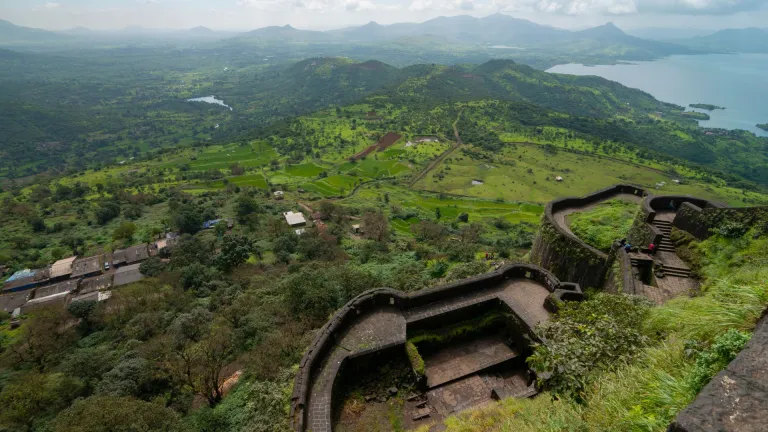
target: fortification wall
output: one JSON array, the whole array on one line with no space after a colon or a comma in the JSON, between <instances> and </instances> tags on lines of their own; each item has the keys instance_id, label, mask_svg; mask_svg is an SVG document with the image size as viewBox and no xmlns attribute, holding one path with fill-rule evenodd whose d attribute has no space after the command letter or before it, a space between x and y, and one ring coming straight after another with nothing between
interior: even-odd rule
<instances>
[{"instance_id":1,"label":"fortification wall","mask_svg":"<svg viewBox=\"0 0 768 432\"><path fill-rule=\"evenodd\" d=\"M312 380L317 378L324 361L333 354L335 362L330 370L331 389L337 385L336 375L351 361L356 363L367 356L380 354L397 346L398 342L368 347L363 351L341 356L337 356L336 342L353 324L356 319L361 315L382 307L394 307L404 310L468 294L501 283L506 279L523 278L533 280L545 287L551 293L544 304L549 311L554 311L561 300L577 301L583 299L583 295L578 285L573 283L562 283L551 273L536 266L524 264L511 264L493 272L450 284L409 294L387 288L379 288L364 292L351 300L335 313L331 319L321 328L300 361L291 398L290 419L293 430L304 432L306 428L308 394ZM329 403L332 396L328 395Z\"/></svg>"},{"instance_id":2,"label":"fortification wall","mask_svg":"<svg viewBox=\"0 0 768 432\"><path fill-rule=\"evenodd\" d=\"M557 219L556 214L572 209L583 208L607 200L619 195L627 194L642 196L646 193L642 188L630 185L615 185L581 198L564 198L553 201L548 204L543 215L540 229L536 237L531 253L531 261L555 274L561 280L574 282L583 287L602 287L607 273L613 261L613 255L601 251L587 244L571 232L564 224L564 218Z\"/></svg>"},{"instance_id":3,"label":"fortification wall","mask_svg":"<svg viewBox=\"0 0 768 432\"><path fill-rule=\"evenodd\" d=\"M663 236L660 230L653 225L654 220L659 212L668 212L675 211L679 212L693 208L719 209L723 210L727 208L724 204L690 196L680 195L668 195L658 196L648 195L643 201L641 205L641 210L638 214L635 220L628 236L628 240L635 245L647 245L651 243L659 244ZM695 224L691 223L690 227L695 228Z\"/></svg>"},{"instance_id":4,"label":"fortification wall","mask_svg":"<svg viewBox=\"0 0 768 432\"><path fill-rule=\"evenodd\" d=\"M732 223L750 227L758 225L768 226L768 207L725 208L721 207L702 207L689 202L684 202L681 206L673 222L674 226L680 229L688 232L699 239L706 239L711 235L713 230L716 230L722 227L727 223Z\"/></svg>"}]
</instances>

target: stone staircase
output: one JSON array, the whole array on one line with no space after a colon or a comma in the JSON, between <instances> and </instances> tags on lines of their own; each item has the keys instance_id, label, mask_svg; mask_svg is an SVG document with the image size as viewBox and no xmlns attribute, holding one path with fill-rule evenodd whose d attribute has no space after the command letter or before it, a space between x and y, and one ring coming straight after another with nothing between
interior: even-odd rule
<instances>
[{"instance_id":1,"label":"stone staircase","mask_svg":"<svg viewBox=\"0 0 768 432\"><path fill-rule=\"evenodd\" d=\"M671 252L675 253L675 249L670 237L672 228L672 222L665 220L657 220L659 219L653 221L653 225L660 230L663 235L662 240L658 246L658 250L662 251Z\"/></svg>"}]
</instances>

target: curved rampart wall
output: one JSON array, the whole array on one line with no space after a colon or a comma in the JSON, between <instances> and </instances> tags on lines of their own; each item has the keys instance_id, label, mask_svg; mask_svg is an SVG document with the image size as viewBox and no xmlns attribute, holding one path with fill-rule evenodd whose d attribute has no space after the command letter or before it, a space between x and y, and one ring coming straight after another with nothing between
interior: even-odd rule
<instances>
[{"instance_id":1,"label":"curved rampart wall","mask_svg":"<svg viewBox=\"0 0 768 432\"><path fill-rule=\"evenodd\" d=\"M642 196L646 193L644 189L630 185L615 185L581 198L564 198L553 201L548 204L542 219L541 226L534 243L531 253L531 261L555 274L559 279L577 283L582 287L602 287L607 273L613 261L613 257L587 244L559 223L555 216L559 212L575 208L581 208L608 200L617 195L627 194Z\"/></svg>"},{"instance_id":2,"label":"curved rampart wall","mask_svg":"<svg viewBox=\"0 0 768 432\"><path fill-rule=\"evenodd\" d=\"M722 210L727 208L724 204L690 196L680 195L673 195L655 196L649 195L643 201L641 205L641 212L639 212L634 222L628 238L631 243L636 245L659 244L663 236L660 230L653 225L655 219L658 212L673 211L678 211L675 221L681 212L689 214L681 218L681 222L689 226L684 228L687 232L689 228L696 230L696 222L693 220L694 216L690 216L694 209L718 209ZM682 222L684 219L688 219L690 222Z\"/></svg>"},{"instance_id":3,"label":"curved rampart wall","mask_svg":"<svg viewBox=\"0 0 768 432\"><path fill-rule=\"evenodd\" d=\"M728 222L749 227L762 224L768 228L768 207L725 208L721 207L702 207L690 202L685 202L681 206L673 222L674 226L680 229L688 232L699 239L706 239L711 235L712 231L718 229Z\"/></svg>"},{"instance_id":4,"label":"curved rampart wall","mask_svg":"<svg viewBox=\"0 0 768 432\"><path fill-rule=\"evenodd\" d=\"M335 347L335 342L358 316L381 306L395 306L402 310L425 305L441 300L470 293L511 278L524 278L536 281L546 288L551 294L545 302L545 308L551 312L555 311L559 300L580 300L584 297L578 284L561 282L551 273L536 266L524 264L511 264L503 267L496 271L446 285L409 294L387 288L378 288L362 293L351 300L335 313L331 319L319 330L318 334L301 359L294 383L294 387L291 399L290 418L292 429L303 432L306 426L306 407L310 383L321 367L323 361ZM353 356L358 357L390 348L392 346L375 346ZM344 357L334 368L332 372L335 381L335 377L348 361L349 357Z\"/></svg>"}]
</instances>

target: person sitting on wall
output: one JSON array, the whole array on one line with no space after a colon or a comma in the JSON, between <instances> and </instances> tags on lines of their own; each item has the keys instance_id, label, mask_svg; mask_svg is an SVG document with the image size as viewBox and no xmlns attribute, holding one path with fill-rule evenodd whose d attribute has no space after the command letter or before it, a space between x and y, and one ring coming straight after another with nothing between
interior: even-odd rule
<instances>
[{"instance_id":1,"label":"person sitting on wall","mask_svg":"<svg viewBox=\"0 0 768 432\"><path fill-rule=\"evenodd\" d=\"M625 251L627 252L631 252L632 248L632 245L628 242L626 242L626 244L624 246Z\"/></svg>"},{"instance_id":2,"label":"person sitting on wall","mask_svg":"<svg viewBox=\"0 0 768 432\"><path fill-rule=\"evenodd\" d=\"M648 247L648 254L650 255L654 255L656 250L656 246L654 243L650 243Z\"/></svg>"},{"instance_id":3,"label":"person sitting on wall","mask_svg":"<svg viewBox=\"0 0 768 432\"><path fill-rule=\"evenodd\" d=\"M626 238L622 238L619 242L620 247L624 247L627 242L627 239Z\"/></svg>"}]
</instances>

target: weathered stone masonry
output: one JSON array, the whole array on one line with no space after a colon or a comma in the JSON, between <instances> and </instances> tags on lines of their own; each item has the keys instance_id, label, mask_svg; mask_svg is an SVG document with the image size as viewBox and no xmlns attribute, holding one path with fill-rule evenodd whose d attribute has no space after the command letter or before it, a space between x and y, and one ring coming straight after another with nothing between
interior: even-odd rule
<instances>
[{"instance_id":1,"label":"weathered stone masonry","mask_svg":"<svg viewBox=\"0 0 768 432\"><path fill-rule=\"evenodd\" d=\"M568 209L583 208L623 195L632 195L640 197L645 196L645 191L638 187L630 185L615 185L581 198L564 198L553 201L548 204L543 215L540 229L536 237L531 253L531 261L555 274L561 280L576 282L582 287L601 288L605 281L606 275L612 264L614 257L587 244L572 233L563 225L565 221L558 221L555 215Z\"/></svg>"},{"instance_id":2,"label":"weathered stone masonry","mask_svg":"<svg viewBox=\"0 0 768 432\"><path fill-rule=\"evenodd\" d=\"M406 321L415 322L427 317L431 319L442 314L448 314L460 308L497 298L509 304L510 300L499 296L498 292L493 289L506 281L511 282L520 279L536 282L550 293L543 306L551 312L555 310L558 300L580 300L583 296L578 284L560 282L552 273L535 266L518 264L503 267L497 271L444 286L409 294L386 288L375 289L357 296L340 309L320 330L300 362L291 399L290 419L293 430L317 432L332 431L331 418L333 399L333 389L338 374L350 360L373 355L379 355L399 347L404 350ZM525 310L513 302L510 307L530 329L534 326L526 322Z\"/></svg>"}]
</instances>

